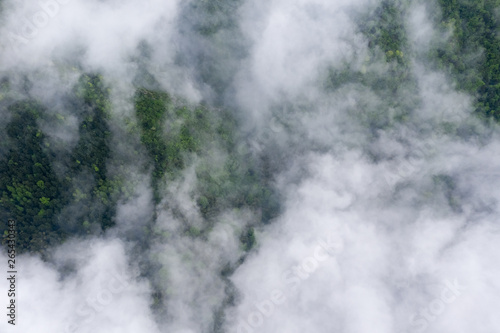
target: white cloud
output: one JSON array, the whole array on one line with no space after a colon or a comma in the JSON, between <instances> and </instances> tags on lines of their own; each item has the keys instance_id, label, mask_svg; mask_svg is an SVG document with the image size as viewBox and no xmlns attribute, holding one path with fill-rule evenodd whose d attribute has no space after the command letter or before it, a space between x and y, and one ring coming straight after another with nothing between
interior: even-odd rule
<instances>
[{"instance_id":1,"label":"white cloud","mask_svg":"<svg viewBox=\"0 0 500 333\"><path fill-rule=\"evenodd\" d=\"M164 317L154 316L150 308L152 290L147 279L138 277L129 252L134 244L113 238L72 241L56 249L51 262L44 262L34 255L19 256L19 330L66 333L66 324L76 325L76 332L211 332L216 312L225 314L225 332L440 332L494 332L500 325L495 311L500 305L498 204L500 155L498 126L485 126L471 115L473 98L456 90L443 73L436 72L426 56L434 38L442 40L423 6L408 7L403 19L412 51L405 54L412 83L392 89L380 87L392 67L381 58L370 59L367 38L359 31L359 21L381 3L370 0L348 1L294 0L246 1L236 13L243 36L251 42L245 59L231 59L240 66L231 87L242 126L257 158L265 154L274 170L271 180L283 198L282 214L270 224L256 228L257 246L227 280L219 274L228 266L236 267L243 253L238 239L246 224L255 224L258 219L245 209L223 211L199 238L189 234L207 226L197 207L195 167L187 168L175 182L168 182L165 200L155 208L147 179L136 190L136 196L118 205L117 226L107 233L124 238L143 227L156 210L158 217L143 259L157 269L147 278L164 293ZM65 55L81 63L84 71L103 71L108 81L118 86L113 96L116 115L132 113L130 85L137 68L129 62L140 40L149 41L154 50L148 67L163 69L154 73L163 86L196 101L208 97L198 81L198 64L176 65L177 41L192 43L198 40L178 31L184 6L176 1L72 1L66 4L18 53L3 48L1 70L17 69L28 73L48 64L52 66L35 82L34 95L46 101L57 99L63 84L75 79L70 75L59 80L60 69L52 61ZM36 3L10 1L2 33L18 31L41 7ZM323 86L329 69L349 70L363 77L329 91ZM335 250L325 259L321 243L335 242ZM127 286L122 290L114 288L119 279ZM206 39L215 49L222 44ZM70 55L81 44L83 52ZM224 155L212 157L222 164ZM88 303L104 302L95 309ZM227 306L232 295L235 306ZM5 278L0 288L7 290ZM7 262L3 252L0 261Z\"/></svg>"},{"instance_id":2,"label":"white cloud","mask_svg":"<svg viewBox=\"0 0 500 333\"><path fill-rule=\"evenodd\" d=\"M63 274L50 263L44 262L35 256L22 255L16 258L17 268L16 298L17 312L16 325L12 326L4 320L0 323L3 332L31 331L44 332L77 333L90 332L136 332L141 329L151 332L158 332L149 308L151 301L149 284L138 276L137 266L131 262L126 252L126 244L117 239L96 239L92 240L71 241L54 250L55 263L66 266L71 270L71 274ZM2 279L1 290L8 290L6 281ZM7 262L6 254L1 253L2 262ZM6 305L9 301L5 295L1 298Z\"/></svg>"}]
</instances>

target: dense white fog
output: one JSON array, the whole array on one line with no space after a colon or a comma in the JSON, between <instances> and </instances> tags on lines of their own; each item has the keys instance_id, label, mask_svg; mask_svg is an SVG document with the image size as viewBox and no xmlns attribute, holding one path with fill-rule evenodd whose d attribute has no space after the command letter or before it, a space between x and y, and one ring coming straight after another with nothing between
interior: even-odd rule
<instances>
[{"instance_id":1,"label":"dense white fog","mask_svg":"<svg viewBox=\"0 0 500 333\"><path fill-rule=\"evenodd\" d=\"M7 323L6 314L8 280L0 279L1 308L0 332L103 333L186 333L225 332L229 333L324 332L363 333L466 332L491 333L500 331L500 236L498 199L500 195L500 134L496 125L483 123L473 113L473 97L457 89L448 74L439 71L428 56L430 49L452 37L436 27L431 17L439 11L432 1L397 1L406 30L408 78L395 89L381 83L393 74L382 50L372 52L360 26L382 2L373 0L237 0L146 1L122 0L59 0L23 1L3 0L0 29L0 70L20 86L24 75L32 81L31 96L54 106L66 119L62 126L49 131L73 146L78 139L76 119L56 101L76 82L81 72L101 72L111 88L112 122L119 123L132 114L133 79L143 65L154 75L161 88L192 103L202 102L233 110L240 121L241 148L256 158L266 156L274 173L272 185L280 196L281 212L272 222L258 225L255 211L227 208L217 216L217 222L204 239L185 236L185 224L198 228L205 222L196 205L197 166L203 162L194 157L177 181L165 183L163 201L155 206L147 172L139 167L147 157L137 155L127 170L137 185L131 198L119 202L114 226L98 237L75 237L52 249L48 262L35 253L18 255L18 316L15 328ZM257 245L245 255L238 240L246 225L254 225ZM195 30L197 22L229 21L217 34L206 37ZM152 237L148 249L136 245L133 235L139 235L152 218L157 238ZM325 84L329 72L345 72L364 79L350 79L334 89ZM133 60L142 41L151 46L151 54L141 63ZM127 150L127 139L115 138L112 155L116 157ZM160 309L154 306L153 283L167 295ZM214 147L210 162L215 169L225 153ZM138 262L151 262L157 269L146 273ZM219 8L220 18L202 6ZM0 252L2 271L8 254ZM233 270L224 276L221 272L229 265Z\"/></svg>"}]
</instances>

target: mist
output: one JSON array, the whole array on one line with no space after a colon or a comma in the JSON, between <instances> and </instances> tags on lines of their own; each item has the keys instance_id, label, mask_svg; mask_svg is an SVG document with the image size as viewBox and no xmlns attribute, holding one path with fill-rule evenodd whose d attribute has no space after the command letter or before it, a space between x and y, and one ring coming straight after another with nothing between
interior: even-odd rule
<instances>
[{"instance_id":1,"label":"mist","mask_svg":"<svg viewBox=\"0 0 500 333\"><path fill-rule=\"evenodd\" d=\"M169 1L51 0L37 2L0 0L0 73L8 88L0 87L1 140L0 158L6 165L16 150L11 145L24 140L11 134L22 101L34 101L43 106L33 123L53 179L59 179L61 210L54 209L54 225L43 237L30 239L26 251L17 251L16 325L9 324L4 313L0 332L46 332L69 333L104 332L193 333L342 332L347 333L384 332L498 332L500 323L495 310L500 308L499 228L500 166L500 131L495 119L477 115L478 95L466 90L461 83L479 77L486 51L464 47L458 56L465 65L463 72L455 72L436 55L458 45L451 21L445 20L440 1L212 0ZM164 109L154 124L140 112L142 98L151 98ZM5 277L0 284L2 306L7 314L9 282ZM2 217L13 218L8 195L7 189L2 200ZM160 142L177 159L162 156L150 142ZM86 86L105 92L90 103ZM0 251L3 270L7 272L7 247ZM102 132L106 135L102 142L91 136ZM94 156L96 152L107 152L104 160ZM90 121L100 122L94 133Z\"/></svg>"}]
</instances>

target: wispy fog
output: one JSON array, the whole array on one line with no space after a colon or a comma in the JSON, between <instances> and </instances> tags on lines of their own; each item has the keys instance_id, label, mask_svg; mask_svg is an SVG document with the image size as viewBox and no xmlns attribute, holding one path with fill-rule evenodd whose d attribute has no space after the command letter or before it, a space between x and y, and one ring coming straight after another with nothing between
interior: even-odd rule
<instances>
[{"instance_id":1,"label":"wispy fog","mask_svg":"<svg viewBox=\"0 0 500 333\"><path fill-rule=\"evenodd\" d=\"M270 0L193 0L187 1L43 0L39 2L3 0L0 29L0 71L11 78L12 89L51 106L46 112L64 116L59 125L39 124L49 135L48 142L63 142L68 151L78 143L78 117L63 102L83 72L101 73L111 92L110 128L114 135L109 173L123 171L135 186L128 197L118 200L114 226L99 235L76 236L51 249L44 260L36 253L18 255L18 324L13 328L6 319L8 280L1 278L0 332L105 333L216 333L336 332L351 333L457 333L464 332L491 333L500 331L500 227L500 131L473 114L474 97L457 89L452 77L438 69L430 51L452 36L442 32L431 18L440 11L433 1L391 1L399 13L406 40L404 49L387 52L369 42L367 35L385 1ZM233 152L213 142L206 151L189 154L184 170L174 179L162 180L162 201L155 202L150 180L152 172L137 133L124 133L125 120L134 118L132 98L142 71L152 73L159 88L188 103L204 103L219 117L228 108L238 121L236 150L248 152L251 160L266 166L267 177L280 202L280 214L263 224L260 211L224 203L215 215L207 217L200 209L200 169L208 166L215 179ZM240 237L251 226L255 229L256 246L246 253ZM74 205L61 213L69 221L82 207ZM7 253L0 252L0 267L6 271ZM2 110L1 130L8 122L8 111ZM32 83L26 93L22 88L26 78Z\"/></svg>"}]
</instances>

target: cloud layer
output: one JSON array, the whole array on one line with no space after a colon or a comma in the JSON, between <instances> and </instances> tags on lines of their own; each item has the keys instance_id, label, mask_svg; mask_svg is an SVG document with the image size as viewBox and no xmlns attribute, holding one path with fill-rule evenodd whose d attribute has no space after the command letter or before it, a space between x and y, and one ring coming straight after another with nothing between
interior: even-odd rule
<instances>
[{"instance_id":1,"label":"cloud layer","mask_svg":"<svg viewBox=\"0 0 500 333\"><path fill-rule=\"evenodd\" d=\"M263 225L254 211L227 206L199 239L191 235L206 224L197 204L198 165L205 162L198 155L177 180L165 183L165 199L154 205L148 175L135 161L128 166L137 179L134 195L117 206L116 226L98 238L72 239L52 250L48 262L33 254L19 256L19 327L12 328L2 319L0 331L76 333L97 332L263 332L395 332L494 332L500 325L495 312L500 306L498 202L500 183L500 138L497 126L480 122L472 113L473 97L456 90L451 78L436 70L428 55L431 49L451 36L440 34L430 18L429 5L422 2L393 1L400 13L407 40L404 52L392 50L401 60L386 61L391 56L379 46L373 47L364 31L386 2L368 0L346 1L305 0L205 1L63 1L50 0L41 2L3 1L0 70L20 86L24 75L33 82L31 96L62 109L57 100L76 82L79 72L101 72L112 87L113 121L120 122L132 113L133 80L144 67L155 76L161 88L195 103L202 101L221 107L231 107L241 123L238 150L249 152L255 161L265 161L274 188L283 202L280 216ZM53 133L69 145L75 144L76 120L66 111L66 122ZM249 226L255 226L257 246L246 255L239 236ZM217 169L226 157L217 147L210 151L210 165ZM125 139L113 148L116 157L127 149ZM8 290L7 280L3 278L0 290ZM141 234L150 222L152 234ZM0 262L7 262L6 253L0 252ZM164 298L154 296L159 289Z\"/></svg>"}]
</instances>

